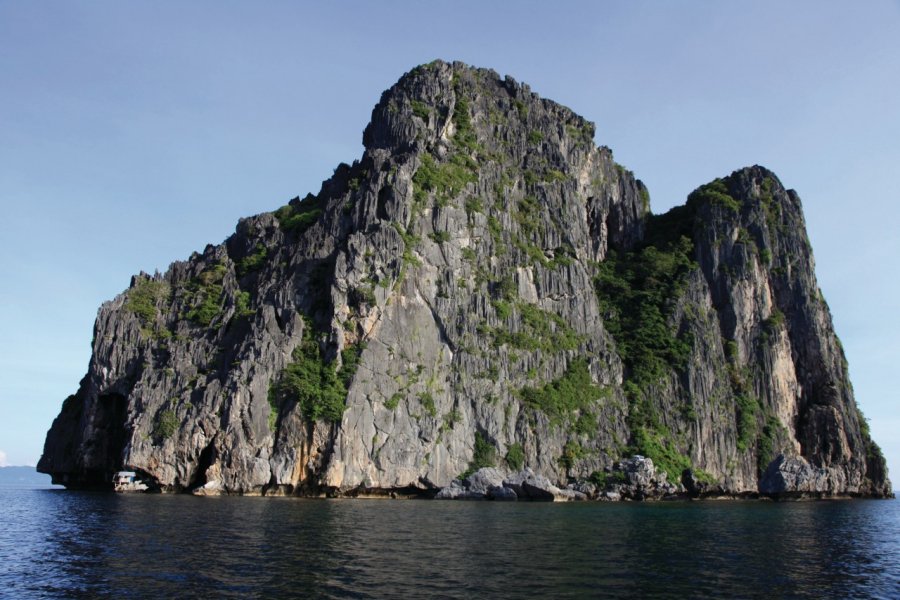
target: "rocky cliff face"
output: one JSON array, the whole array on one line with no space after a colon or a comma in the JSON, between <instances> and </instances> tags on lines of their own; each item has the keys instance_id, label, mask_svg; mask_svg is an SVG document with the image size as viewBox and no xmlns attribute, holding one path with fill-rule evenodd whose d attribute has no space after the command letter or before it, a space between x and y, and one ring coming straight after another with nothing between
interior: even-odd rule
<instances>
[{"instance_id":1,"label":"rocky cliff face","mask_svg":"<svg viewBox=\"0 0 900 600\"><path fill-rule=\"evenodd\" d=\"M113 470L132 468L160 489L201 493L296 494L426 493L448 485L459 475L487 465L509 473L523 468L560 486L577 481L602 486L618 476L614 466L632 453L647 456L670 477L724 493L890 495L884 462L856 407L842 351L816 281L799 198L762 167L746 168L697 189L684 205L658 217L650 214L648 190L603 147L594 146L594 125L509 78L457 63L437 62L416 68L384 93L364 134L365 153L358 162L339 166L317 194L240 222L233 236L159 275L138 274L124 293L100 307L89 369L76 394L68 398L49 432L39 469L70 487L106 485Z\"/></svg>"}]
</instances>

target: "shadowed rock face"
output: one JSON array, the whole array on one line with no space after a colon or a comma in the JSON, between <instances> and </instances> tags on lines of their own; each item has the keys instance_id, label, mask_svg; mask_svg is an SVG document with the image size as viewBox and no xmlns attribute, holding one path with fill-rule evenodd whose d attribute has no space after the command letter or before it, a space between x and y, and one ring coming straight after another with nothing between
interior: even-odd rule
<instances>
[{"instance_id":1,"label":"shadowed rock face","mask_svg":"<svg viewBox=\"0 0 900 600\"><path fill-rule=\"evenodd\" d=\"M511 79L458 63L435 62L412 70L382 96L364 133L365 153L353 166L340 165L318 194L239 222L234 235L160 274L134 276L129 289L99 309L89 371L49 430L39 469L70 486L103 486L118 468L133 469L162 490L255 494L355 494L434 491L464 472L493 464L511 472L525 468L557 485L604 478L621 459L638 452L678 482L683 468L724 493L753 493L778 455L802 458L770 487L780 493L809 488L802 474L814 472L816 489L823 494L890 495L884 461L856 407L841 348L816 282L799 198L763 167L748 167L698 189L683 207L652 217L646 187L593 141L595 125Z\"/></svg>"}]
</instances>

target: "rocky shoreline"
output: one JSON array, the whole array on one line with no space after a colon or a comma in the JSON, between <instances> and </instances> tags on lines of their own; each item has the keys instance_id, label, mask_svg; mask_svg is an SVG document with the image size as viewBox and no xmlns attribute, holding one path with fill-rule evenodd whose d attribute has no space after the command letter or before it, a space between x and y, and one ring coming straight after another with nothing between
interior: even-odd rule
<instances>
[{"instance_id":1,"label":"rocky shoreline","mask_svg":"<svg viewBox=\"0 0 900 600\"><path fill-rule=\"evenodd\" d=\"M329 490L314 494L300 494L299 497L370 499L432 499L437 500L574 502L583 501L618 502L718 500L759 500L763 501L836 500L863 497L857 494L833 494L828 490L821 472L802 459L779 455L761 479L759 490L736 493L728 490L704 474L688 469L683 471L677 483L670 481L667 473L657 468L651 458L636 455L618 462L602 474L597 474L591 479L567 483L563 486L556 485L548 478L527 467L517 471L496 467L484 467L464 476L452 480L449 485L438 489L424 490L411 488L389 490L377 489L341 491ZM228 495L226 491L213 484L191 490L192 495L203 496ZM294 496L290 490L272 488L253 495L270 496ZM879 498L894 498L892 493Z\"/></svg>"},{"instance_id":2,"label":"rocky shoreline","mask_svg":"<svg viewBox=\"0 0 900 600\"><path fill-rule=\"evenodd\" d=\"M562 502L577 501L670 501L704 499L728 500L741 499L786 500L850 498L854 495L838 496L830 494L824 485L821 473L801 458L779 456L762 478L759 492L730 493L721 486L689 469L684 470L678 483L668 482L668 474L657 469L650 458L637 455L618 463L606 474L605 481L582 481L558 487L547 478L528 469L510 473L494 467L485 467L461 479L455 479L433 497L439 500L491 500L504 501L527 500Z\"/></svg>"}]
</instances>

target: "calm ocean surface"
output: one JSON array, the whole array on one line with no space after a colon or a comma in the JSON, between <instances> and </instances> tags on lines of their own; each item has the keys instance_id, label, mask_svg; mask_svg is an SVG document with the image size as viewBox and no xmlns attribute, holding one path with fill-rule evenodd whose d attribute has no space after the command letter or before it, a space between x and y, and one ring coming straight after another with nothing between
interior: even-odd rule
<instances>
[{"instance_id":1,"label":"calm ocean surface","mask_svg":"<svg viewBox=\"0 0 900 600\"><path fill-rule=\"evenodd\" d=\"M791 503L737 502L574 504L302 499L123 495L0 487L0 598L51 597L482 597L559 597L900 598L900 504L896 501L847 501Z\"/></svg>"}]
</instances>

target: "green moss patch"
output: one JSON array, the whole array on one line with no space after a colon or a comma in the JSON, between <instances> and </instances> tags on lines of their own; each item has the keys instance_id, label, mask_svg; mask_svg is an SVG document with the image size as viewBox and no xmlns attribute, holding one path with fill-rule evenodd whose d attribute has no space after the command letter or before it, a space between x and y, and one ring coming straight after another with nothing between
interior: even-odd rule
<instances>
[{"instance_id":1,"label":"green moss patch","mask_svg":"<svg viewBox=\"0 0 900 600\"><path fill-rule=\"evenodd\" d=\"M592 382L586 359L578 358L572 361L562 376L539 387L526 387L519 390L518 395L527 406L539 410L548 416L552 424L558 425L571 424L576 421L579 415L590 411L608 392Z\"/></svg>"},{"instance_id":2,"label":"green moss patch","mask_svg":"<svg viewBox=\"0 0 900 600\"><path fill-rule=\"evenodd\" d=\"M285 205L274 212L275 216L278 220L280 226L283 230L292 232L299 235L315 223L323 213L324 203L321 199L309 194L301 202Z\"/></svg>"}]
</instances>

